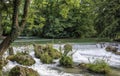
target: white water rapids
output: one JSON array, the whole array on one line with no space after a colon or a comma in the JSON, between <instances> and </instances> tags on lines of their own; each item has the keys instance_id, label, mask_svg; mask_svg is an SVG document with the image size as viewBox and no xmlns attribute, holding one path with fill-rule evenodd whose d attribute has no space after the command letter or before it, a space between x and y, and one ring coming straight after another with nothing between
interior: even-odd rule
<instances>
[{"instance_id":1,"label":"white water rapids","mask_svg":"<svg viewBox=\"0 0 120 76\"><path fill-rule=\"evenodd\" d=\"M115 67L120 68L120 56L118 55L116 55L110 52L105 51L105 47L103 48L101 48L100 44L72 44L73 46L73 51L74 53L72 57L73 57L73 61L77 63L81 63L83 62L87 63L92 62L97 59L103 59L107 62L108 62L109 65ZM33 48L33 46L31 45L28 46L16 47L13 48L15 53L26 50L29 50L29 54L33 57L36 62L35 64L31 66L26 66L33 69L37 71L40 75L41 76L85 76L82 74L78 74L68 73L63 72L65 71L60 71L53 69L52 68L52 67L56 67L58 63L58 60L54 61L57 63L53 64L42 64L39 59L35 58ZM3 67L3 71L8 71L14 67L14 66L19 65L18 63L9 61L7 65ZM63 43L62 45L56 44L53 46L58 49L61 45L63 48ZM8 55L7 51L4 56L6 57ZM117 46L120 48L120 45Z\"/></svg>"}]
</instances>

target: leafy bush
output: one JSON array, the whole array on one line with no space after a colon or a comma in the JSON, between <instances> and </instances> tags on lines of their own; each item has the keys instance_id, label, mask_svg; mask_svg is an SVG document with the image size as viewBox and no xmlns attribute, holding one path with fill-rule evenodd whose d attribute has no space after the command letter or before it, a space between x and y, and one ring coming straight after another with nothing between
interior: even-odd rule
<instances>
[{"instance_id":1,"label":"leafy bush","mask_svg":"<svg viewBox=\"0 0 120 76\"><path fill-rule=\"evenodd\" d=\"M72 45L68 44L65 44L64 47L64 55L67 55L71 50L72 52Z\"/></svg>"},{"instance_id":2,"label":"leafy bush","mask_svg":"<svg viewBox=\"0 0 120 76\"><path fill-rule=\"evenodd\" d=\"M68 44L65 44L63 50L64 48L64 53L63 53L61 58L60 61L59 61L61 66L68 67L72 67L73 63L72 57L70 56L68 56L68 54L71 50L72 52L72 45Z\"/></svg>"}]
</instances>

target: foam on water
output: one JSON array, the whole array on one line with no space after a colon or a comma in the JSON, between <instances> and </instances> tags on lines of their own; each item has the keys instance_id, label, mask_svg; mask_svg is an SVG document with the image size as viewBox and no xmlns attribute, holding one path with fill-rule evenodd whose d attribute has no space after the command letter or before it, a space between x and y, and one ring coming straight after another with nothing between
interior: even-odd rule
<instances>
[{"instance_id":1,"label":"foam on water","mask_svg":"<svg viewBox=\"0 0 120 76\"><path fill-rule=\"evenodd\" d=\"M74 62L79 62L79 63L83 62L87 63L95 61L97 59L101 59L105 60L108 64L114 67L116 67L120 66L120 55L116 55L110 52L108 52L105 50L105 46L104 48L99 47L101 46L99 45L96 46L96 44L94 45L86 45L88 46L84 45L73 45L74 49L78 47L79 48L75 54L74 53L73 58Z\"/></svg>"}]
</instances>

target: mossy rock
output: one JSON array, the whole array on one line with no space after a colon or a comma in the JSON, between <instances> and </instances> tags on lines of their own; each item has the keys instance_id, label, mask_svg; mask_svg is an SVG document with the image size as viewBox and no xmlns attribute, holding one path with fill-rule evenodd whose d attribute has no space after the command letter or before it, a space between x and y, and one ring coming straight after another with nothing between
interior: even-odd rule
<instances>
[{"instance_id":1,"label":"mossy rock","mask_svg":"<svg viewBox=\"0 0 120 76\"><path fill-rule=\"evenodd\" d=\"M34 44L35 57L36 56L38 58L40 58L41 62L49 64L50 63L52 63L53 59L57 59L61 57L62 54L56 49L54 49L52 45L48 44L43 46L43 45ZM45 58L45 59L44 60L44 58Z\"/></svg>"},{"instance_id":2,"label":"mossy rock","mask_svg":"<svg viewBox=\"0 0 120 76\"><path fill-rule=\"evenodd\" d=\"M73 61L71 57L67 56L62 56L59 62L60 62L60 65L66 67L72 67L73 65Z\"/></svg>"},{"instance_id":3,"label":"mossy rock","mask_svg":"<svg viewBox=\"0 0 120 76\"><path fill-rule=\"evenodd\" d=\"M120 52L115 52L116 55L120 55Z\"/></svg>"},{"instance_id":4,"label":"mossy rock","mask_svg":"<svg viewBox=\"0 0 120 76\"><path fill-rule=\"evenodd\" d=\"M42 53L40 59L42 63L44 63L48 64L52 63L53 59L50 55L49 56L47 52L43 54Z\"/></svg>"},{"instance_id":5,"label":"mossy rock","mask_svg":"<svg viewBox=\"0 0 120 76\"><path fill-rule=\"evenodd\" d=\"M49 54L53 59L57 59L61 57L62 53L61 55L61 51L60 53L57 49L54 49L52 45L48 44L44 47L43 51L44 49L44 52L48 52L48 56Z\"/></svg>"},{"instance_id":6,"label":"mossy rock","mask_svg":"<svg viewBox=\"0 0 120 76\"><path fill-rule=\"evenodd\" d=\"M9 73L9 75L7 76L40 76L37 71L34 71L33 69L25 67L20 66L16 66L14 67L13 67Z\"/></svg>"},{"instance_id":7,"label":"mossy rock","mask_svg":"<svg viewBox=\"0 0 120 76\"><path fill-rule=\"evenodd\" d=\"M108 51L115 53L116 51L117 53L118 48L112 46L108 46L105 48L107 52Z\"/></svg>"},{"instance_id":8,"label":"mossy rock","mask_svg":"<svg viewBox=\"0 0 120 76\"><path fill-rule=\"evenodd\" d=\"M12 55L8 56L7 59L13 61L15 61L20 64L29 66L34 64L35 62L36 61L32 58L33 57L27 54L18 53L20 54Z\"/></svg>"},{"instance_id":9,"label":"mossy rock","mask_svg":"<svg viewBox=\"0 0 120 76\"><path fill-rule=\"evenodd\" d=\"M62 56L62 52L61 54L57 49L53 49L52 47L52 49L48 51L48 54L54 59L58 59Z\"/></svg>"},{"instance_id":10,"label":"mossy rock","mask_svg":"<svg viewBox=\"0 0 120 76\"><path fill-rule=\"evenodd\" d=\"M38 58L40 58L40 55L44 53L43 48L43 46L41 46L43 45L33 44L35 53L35 56Z\"/></svg>"}]
</instances>

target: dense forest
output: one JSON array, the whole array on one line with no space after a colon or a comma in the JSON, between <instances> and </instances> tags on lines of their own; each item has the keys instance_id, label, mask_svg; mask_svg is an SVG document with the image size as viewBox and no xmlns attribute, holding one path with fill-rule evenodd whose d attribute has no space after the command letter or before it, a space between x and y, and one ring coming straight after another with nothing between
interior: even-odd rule
<instances>
[{"instance_id":1,"label":"dense forest","mask_svg":"<svg viewBox=\"0 0 120 76\"><path fill-rule=\"evenodd\" d=\"M31 0L29 12L28 14L29 14L25 28L21 35L22 36L36 36L44 38L89 38L98 37L114 39L116 38L120 38L120 0ZM12 15L12 0L7 0L10 2L3 1L5 0L0 0L0 37L1 35L5 36L9 34L11 30L12 22L11 23ZM22 16L22 12L20 11L24 8L20 8L19 12L19 16ZM19 17L19 20L21 20L21 17Z\"/></svg>"}]
</instances>

